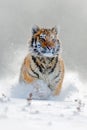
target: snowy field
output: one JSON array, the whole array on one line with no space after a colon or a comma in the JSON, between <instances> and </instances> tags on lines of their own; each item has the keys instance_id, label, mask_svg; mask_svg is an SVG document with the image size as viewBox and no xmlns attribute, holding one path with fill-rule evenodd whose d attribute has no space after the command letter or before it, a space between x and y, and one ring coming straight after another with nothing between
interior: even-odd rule
<instances>
[{"instance_id":1,"label":"snowy field","mask_svg":"<svg viewBox=\"0 0 87 130\"><path fill-rule=\"evenodd\" d=\"M80 80L79 75L85 80L87 80L87 62L86 58L87 54L87 0L28 0L0 0L0 130L87 130L87 83ZM47 86L42 81L39 83L31 85L25 85L24 83L20 84L18 82L19 72L22 64L25 57L29 52L29 45L27 44L32 34L31 28L35 24L41 27L45 27L49 28L51 27L58 26L58 35L61 40L63 48L63 56L64 62L67 68L72 71L77 71L78 73L74 72L70 72L64 71L66 72L63 85L62 90L59 96L55 97L51 97L51 92ZM41 88L36 87L36 89L34 85L39 86L40 83ZM33 100L36 98L38 100Z\"/></svg>"},{"instance_id":2,"label":"snowy field","mask_svg":"<svg viewBox=\"0 0 87 130\"><path fill-rule=\"evenodd\" d=\"M54 98L55 97L50 96L50 91L46 88L45 84L42 83L41 87L43 88L39 89L38 95L39 93L39 97L37 97L36 92L37 91L31 89L35 87L33 86L26 86L23 84L19 84L18 82L18 78L11 80L11 78L4 80L6 81L1 80L0 83L0 130L34 130L32 129L41 130L58 130L58 129L62 130L66 129L75 130L87 130L87 91L86 84L82 85L84 84L79 80L78 74L74 73L66 73L64 81L62 90L60 95L59 96ZM31 100L33 99L29 97L29 92L35 94L37 100ZM42 99L43 94L44 94L44 100L40 100L38 99Z\"/></svg>"}]
</instances>

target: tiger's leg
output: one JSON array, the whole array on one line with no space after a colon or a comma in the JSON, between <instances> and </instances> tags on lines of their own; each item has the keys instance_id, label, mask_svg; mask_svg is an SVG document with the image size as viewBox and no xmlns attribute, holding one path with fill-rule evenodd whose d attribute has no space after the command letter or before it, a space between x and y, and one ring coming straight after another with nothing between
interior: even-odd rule
<instances>
[{"instance_id":1,"label":"tiger's leg","mask_svg":"<svg viewBox=\"0 0 87 130\"><path fill-rule=\"evenodd\" d=\"M23 64L22 65L20 76L19 81L23 81L27 83L32 83L35 79L36 81L36 78L30 74L31 70L30 66L30 62L29 57L26 57Z\"/></svg>"},{"instance_id":2,"label":"tiger's leg","mask_svg":"<svg viewBox=\"0 0 87 130\"><path fill-rule=\"evenodd\" d=\"M60 71L61 69L60 73L60 77L57 85L56 86L55 91L54 89L53 95L55 95L55 96L60 94L61 89L62 87L64 76L64 63L62 59L60 61Z\"/></svg>"},{"instance_id":3,"label":"tiger's leg","mask_svg":"<svg viewBox=\"0 0 87 130\"><path fill-rule=\"evenodd\" d=\"M23 70L22 74L21 77L22 75L22 80L27 83L31 83L36 79L30 75L29 74L27 71L28 70Z\"/></svg>"},{"instance_id":4,"label":"tiger's leg","mask_svg":"<svg viewBox=\"0 0 87 130\"><path fill-rule=\"evenodd\" d=\"M54 96L59 95L62 87L63 80L59 82L56 87L53 93Z\"/></svg>"}]
</instances>

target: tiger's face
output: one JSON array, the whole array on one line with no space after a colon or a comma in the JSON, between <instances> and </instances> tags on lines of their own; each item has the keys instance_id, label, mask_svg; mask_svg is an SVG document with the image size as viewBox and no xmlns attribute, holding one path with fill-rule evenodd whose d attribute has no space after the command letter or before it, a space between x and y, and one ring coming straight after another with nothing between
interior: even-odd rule
<instances>
[{"instance_id":1,"label":"tiger's face","mask_svg":"<svg viewBox=\"0 0 87 130\"><path fill-rule=\"evenodd\" d=\"M56 27L55 27L51 29L47 29L41 28L41 30L38 26L34 26L36 27L32 28L32 36L31 40L29 44L29 50L30 50L32 54L37 56L38 55L40 56L53 57L58 55L60 51L60 42L57 35L57 31Z\"/></svg>"}]
</instances>

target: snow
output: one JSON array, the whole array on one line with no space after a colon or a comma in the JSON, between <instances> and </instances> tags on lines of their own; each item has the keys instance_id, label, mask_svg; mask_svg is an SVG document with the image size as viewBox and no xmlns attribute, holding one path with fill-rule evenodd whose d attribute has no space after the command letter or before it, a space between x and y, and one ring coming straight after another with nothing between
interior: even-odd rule
<instances>
[{"instance_id":1,"label":"snow","mask_svg":"<svg viewBox=\"0 0 87 130\"><path fill-rule=\"evenodd\" d=\"M20 130L18 129L25 130L33 129L40 130L56 130L58 129L63 130L69 128L67 129L74 130L87 130L87 91L86 84L83 84L79 79L79 77L77 73L67 72L65 76L62 90L59 96L54 97L52 96L50 91L47 87L42 81L40 82L41 86L42 87L38 89L38 92L36 91L34 86L35 84L29 86L24 84L25 83L19 84L18 81L18 77L14 78L14 80L8 77L5 81L3 80L0 81L0 130ZM32 100L29 96L32 92L34 96L33 98L37 98L37 100Z\"/></svg>"}]
</instances>

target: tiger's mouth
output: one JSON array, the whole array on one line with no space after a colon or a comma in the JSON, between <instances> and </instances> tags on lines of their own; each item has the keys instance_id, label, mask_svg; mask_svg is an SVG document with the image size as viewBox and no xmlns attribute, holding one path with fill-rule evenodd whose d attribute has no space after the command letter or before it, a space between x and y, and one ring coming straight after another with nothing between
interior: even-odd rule
<instances>
[{"instance_id":1,"label":"tiger's mouth","mask_svg":"<svg viewBox=\"0 0 87 130\"><path fill-rule=\"evenodd\" d=\"M55 51L55 49L53 48L48 49L50 48L44 48L36 49L35 47L34 52L37 53L39 54L37 55L50 56L54 55Z\"/></svg>"},{"instance_id":2,"label":"tiger's mouth","mask_svg":"<svg viewBox=\"0 0 87 130\"><path fill-rule=\"evenodd\" d=\"M38 45L37 43L37 46L33 46L31 49L31 53L34 55L43 56L49 57L53 57L58 55L60 51L60 46L58 44L55 48L49 47L44 47L44 48L39 45L41 44Z\"/></svg>"}]
</instances>

